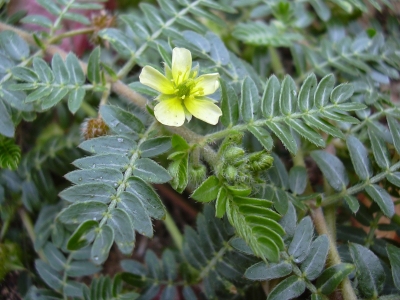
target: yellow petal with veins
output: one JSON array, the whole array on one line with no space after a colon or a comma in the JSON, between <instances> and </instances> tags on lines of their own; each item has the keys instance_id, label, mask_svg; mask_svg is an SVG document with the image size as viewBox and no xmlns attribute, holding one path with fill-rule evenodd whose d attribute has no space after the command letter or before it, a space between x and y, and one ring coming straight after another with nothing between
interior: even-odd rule
<instances>
[{"instance_id":1,"label":"yellow petal with veins","mask_svg":"<svg viewBox=\"0 0 400 300\"><path fill-rule=\"evenodd\" d=\"M180 99L176 98L166 100L162 101L155 106L154 111L155 116L157 120L161 123L165 125L178 127L183 125L185 118L185 111Z\"/></svg>"},{"instance_id":2,"label":"yellow petal with veins","mask_svg":"<svg viewBox=\"0 0 400 300\"><path fill-rule=\"evenodd\" d=\"M212 74L208 74L202 75L195 80L196 84L194 88L195 93L198 93L199 96L208 95L212 94L218 89L219 85L219 74L217 73L210 73ZM201 91L202 93L198 92Z\"/></svg>"},{"instance_id":3,"label":"yellow petal with veins","mask_svg":"<svg viewBox=\"0 0 400 300\"><path fill-rule=\"evenodd\" d=\"M175 48L173 49L172 58L172 74L175 84L178 85L187 80L190 74L190 73L192 66L192 59L191 52L188 50L184 48Z\"/></svg>"},{"instance_id":4,"label":"yellow petal with veins","mask_svg":"<svg viewBox=\"0 0 400 300\"><path fill-rule=\"evenodd\" d=\"M185 99L184 104L186 108L192 115L201 120L210 124L215 125L218 123L219 118L222 114L222 112L220 108L212 102L207 100L203 100L190 97L186 101Z\"/></svg>"},{"instance_id":5,"label":"yellow petal with veins","mask_svg":"<svg viewBox=\"0 0 400 300\"><path fill-rule=\"evenodd\" d=\"M142 70L141 75L140 73L139 79L141 83L154 89L161 93L166 94L172 94L176 91L171 81L167 79L164 75L154 68L150 66L145 66Z\"/></svg>"}]
</instances>

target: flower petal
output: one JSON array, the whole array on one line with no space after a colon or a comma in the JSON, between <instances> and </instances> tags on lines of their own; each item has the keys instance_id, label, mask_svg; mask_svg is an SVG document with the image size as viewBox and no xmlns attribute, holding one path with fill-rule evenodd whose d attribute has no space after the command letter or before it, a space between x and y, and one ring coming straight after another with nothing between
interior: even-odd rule
<instances>
[{"instance_id":1,"label":"flower petal","mask_svg":"<svg viewBox=\"0 0 400 300\"><path fill-rule=\"evenodd\" d=\"M175 89L171 81L167 79L164 75L154 68L150 66L145 66L142 70L142 71L139 77L141 83L150 87L164 94L173 94L175 90Z\"/></svg>"},{"instance_id":2,"label":"flower petal","mask_svg":"<svg viewBox=\"0 0 400 300\"><path fill-rule=\"evenodd\" d=\"M196 93L200 96L213 94L218 88L219 86L219 80L218 80L220 76L219 73L213 73L209 74L205 74L200 76L196 79L196 84L194 90L195 95Z\"/></svg>"},{"instance_id":3,"label":"flower petal","mask_svg":"<svg viewBox=\"0 0 400 300\"><path fill-rule=\"evenodd\" d=\"M184 100L185 108L194 116L199 119L210 124L215 125L218 123L219 117L223 114L220 108L212 102L207 100L200 100L193 97Z\"/></svg>"},{"instance_id":4,"label":"flower petal","mask_svg":"<svg viewBox=\"0 0 400 300\"><path fill-rule=\"evenodd\" d=\"M175 126L177 127L182 126L185 120L185 113L184 108L179 98L174 98L162 101L155 106L154 111L155 116L157 120L161 123L165 125L171 126Z\"/></svg>"},{"instance_id":5,"label":"flower petal","mask_svg":"<svg viewBox=\"0 0 400 300\"><path fill-rule=\"evenodd\" d=\"M192 65L192 59L191 52L188 50L184 48L177 48L177 47L173 49L172 56L172 74L175 84L178 85L182 83L184 81L189 77Z\"/></svg>"}]
</instances>

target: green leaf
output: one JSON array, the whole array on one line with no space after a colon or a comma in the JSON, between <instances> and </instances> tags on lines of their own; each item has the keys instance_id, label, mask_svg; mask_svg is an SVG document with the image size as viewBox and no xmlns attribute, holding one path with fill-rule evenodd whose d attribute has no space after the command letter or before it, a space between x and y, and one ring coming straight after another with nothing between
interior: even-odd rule
<instances>
[{"instance_id":1,"label":"green leaf","mask_svg":"<svg viewBox=\"0 0 400 300\"><path fill-rule=\"evenodd\" d=\"M53 22L48 18L44 16L40 15L28 15L19 21L22 23L29 24L33 24L38 25L42 27L49 28L53 25Z\"/></svg>"},{"instance_id":2,"label":"green leaf","mask_svg":"<svg viewBox=\"0 0 400 300\"><path fill-rule=\"evenodd\" d=\"M400 290L400 249L388 243L387 244L386 249L387 251L391 266L392 274L394 283L396 287Z\"/></svg>"},{"instance_id":3,"label":"green leaf","mask_svg":"<svg viewBox=\"0 0 400 300\"><path fill-rule=\"evenodd\" d=\"M372 171L372 167L369 160L368 155L368 151L360 140L355 137L350 135L348 136L346 141L351 159L356 172L360 179L365 180L369 179L373 175Z\"/></svg>"},{"instance_id":4,"label":"green leaf","mask_svg":"<svg viewBox=\"0 0 400 300\"><path fill-rule=\"evenodd\" d=\"M245 240L239 237L233 237L229 242L230 245L236 250L240 252L244 253L248 255L254 255L254 254L250 247L247 245Z\"/></svg>"},{"instance_id":5,"label":"green leaf","mask_svg":"<svg viewBox=\"0 0 400 300\"><path fill-rule=\"evenodd\" d=\"M127 155L131 150L137 146L136 142L130 139L125 137L111 136L101 136L103 137L94 138L83 142L78 146L82 149L92 153L101 154L112 154Z\"/></svg>"},{"instance_id":6,"label":"green leaf","mask_svg":"<svg viewBox=\"0 0 400 300\"><path fill-rule=\"evenodd\" d=\"M107 211L107 205L101 202L93 201L89 201L85 202L77 202L72 204L66 208L63 209L57 216L58 220L63 223L68 225L79 224L88 220L96 220L94 221L100 220L103 216L104 212Z\"/></svg>"},{"instance_id":7,"label":"green leaf","mask_svg":"<svg viewBox=\"0 0 400 300\"><path fill-rule=\"evenodd\" d=\"M297 218L296 211L292 203L290 202L289 201L288 210L286 214L285 214L279 222L280 224L283 228L286 234L285 237L291 237L294 235L296 228Z\"/></svg>"},{"instance_id":8,"label":"green leaf","mask_svg":"<svg viewBox=\"0 0 400 300\"><path fill-rule=\"evenodd\" d=\"M154 157L164 153L170 150L172 146L171 138L169 137L157 137L159 138L155 138L144 141L139 147L141 157L143 158L150 157Z\"/></svg>"},{"instance_id":9,"label":"green leaf","mask_svg":"<svg viewBox=\"0 0 400 300\"><path fill-rule=\"evenodd\" d=\"M308 75L306 79L302 85L300 89L298 99L299 103L299 107L302 112L307 112L313 108L314 104L314 96L317 85L317 80L315 74L314 75L313 73Z\"/></svg>"},{"instance_id":10,"label":"green leaf","mask_svg":"<svg viewBox=\"0 0 400 300\"><path fill-rule=\"evenodd\" d=\"M14 140L9 138L3 137L0 136L0 168L7 168L11 170L16 170L18 167L21 157L21 150L18 145L16 145Z\"/></svg>"},{"instance_id":11,"label":"green leaf","mask_svg":"<svg viewBox=\"0 0 400 300\"><path fill-rule=\"evenodd\" d=\"M4 100L8 103L11 107L24 112L31 112L34 110L34 106L30 103L26 103L26 95L24 92L16 91L12 91L6 88L2 88L0 85L0 100L1 98Z\"/></svg>"},{"instance_id":12,"label":"green leaf","mask_svg":"<svg viewBox=\"0 0 400 300\"><path fill-rule=\"evenodd\" d=\"M371 184L367 186L366 185L365 189L368 194L373 200L375 202L376 202L382 211L387 217L391 218L394 214L395 213L393 201L391 197L387 191L381 187L375 184Z\"/></svg>"},{"instance_id":13,"label":"green leaf","mask_svg":"<svg viewBox=\"0 0 400 300\"><path fill-rule=\"evenodd\" d=\"M267 299L270 300L275 300L290 299L295 298L299 296L305 291L306 285L304 281L300 278L294 275L287 278L278 284L272 291L269 295Z\"/></svg>"},{"instance_id":14,"label":"green leaf","mask_svg":"<svg viewBox=\"0 0 400 300\"><path fill-rule=\"evenodd\" d=\"M140 9L143 11L146 18L148 22L147 22L150 28L156 29L164 27L164 22L158 9L152 5L151 5L147 3L140 3Z\"/></svg>"},{"instance_id":15,"label":"green leaf","mask_svg":"<svg viewBox=\"0 0 400 300\"><path fill-rule=\"evenodd\" d=\"M135 133L141 133L144 129L144 125L135 115L115 106L103 105L100 109L100 113L103 119L106 123L112 130L118 134Z\"/></svg>"},{"instance_id":16,"label":"green leaf","mask_svg":"<svg viewBox=\"0 0 400 300\"><path fill-rule=\"evenodd\" d=\"M129 87L134 91L141 94L147 95L154 98L158 96L159 94L158 92L147 86L142 84L139 82L134 82L129 84Z\"/></svg>"},{"instance_id":17,"label":"green leaf","mask_svg":"<svg viewBox=\"0 0 400 300\"><path fill-rule=\"evenodd\" d=\"M310 280L310 281L314 280L319 276L322 271L324 267L328 252L329 248L329 238L325 235L320 235L317 239L313 241L310 252L304 262L302 263L300 268L303 274L305 274L306 278Z\"/></svg>"},{"instance_id":18,"label":"green leaf","mask_svg":"<svg viewBox=\"0 0 400 300\"><path fill-rule=\"evenodd\" d=\"M105 28L98 33L100 37L104 40L109 41L110 43L116 51L120 54L125 57L130 57L134 55L136 50L136 46L133 40L129 37L122 31L118 29L114 28Z\"/></svg>"},{"instance_id":19,"label":"green leaf","mask_svg":"<svg viewBox=\"0 0 400 300\"><path fill-rule=\"evenodd\" d=\"M70 92L68 100L68 107L72 114L73 113L74 114L80 107L82 103L86 93L85 89L81 88L76 88L78 89L74 89Z\"/></svg>"},{"instance_id":20,"label":"green leaf","mask_svg":"<svg viewBox=\"0 0 400 300\"><path fill-rule=\"evenodd\" d=\"M141 201L143 205L146 209L151 217L157 219L164 219L166 211L164 206L158 195L153 188L141 179L137 177L129 177L127 184L127 191L133 194Z\"/></svg>"},{"instance_id":21,"label":"green leaf","mask_svg":"<svg viewBox=\"0 0 400 300\"><path fill-rule=\"evenodd\" d=\"M343 83L334 88L332 92L331 93L330 98L331 102L336 104L344 102L350 98L353 95L354 91L353 84Z\"/></svg>"},{"instance_id":22,"label":"green leaf","mask_svg":"<svg viewBox=\"0 0 400 300\"><path fill-rule=\"evenodd\" d=\"M328 103L330 95L333 89L335 83L335 79L333 75L334 74L329 74L322 78L317 87L315 92L314 97L315 104L317 108L321 108L325 107Z\"/></svg>"},{"instance_id":23,"label":"green leaf","mask_svg":"<svg viewBox=\"0 0 400 300\"><path fill-rule=\"evenodd\" d=\"M174 134L171 141L172 143L172 147L177 151L184 151L189 149L190 147L186 141L185 139L178 135Z\"/></svg>"},{"instance_id":24,"label":"green leaf","mask_svg":"<svg viewBox=\"0 0 400 300\"><path fill-rule=\"evenodd\" d=\"M12 31L7 30L0 33L0 44L7 54L10 57L14 60L21 61L28 58L29 54L29 47L28 45L19 35Z\"/></svg>"},{"instance_id":25,"label":"green leaf","mask_svg":"<svg viewBox=\"0 0 400 300\"><path fill-rule=\"evenodd\" d=\"M231 127L237 124L239 116L239 104L238 97L234 89L222 79L220 79L221 91L221 108L222 112L221 123L226 127Z\"/></svg>"},{"instance_id":26,"label":"green leaf","mask_svg":"<svg viewBox=\"0 0 400 300\"><path fill-rule=\"evenodd\" d=\"M217 198L220 186L220 182L216 176L213 175L208 178L195 190L191 196L192 199L202 202L209 202L214 200Z\"/></svg>"},{"instance_id":27,"label":"green leaf","mask_svg":"<svg viewBox=\"0 0 400 300\"><path fill-rule=\"evenodd\" d=\"M279 80L278 79L275 75L273 75L268 79L262 98L261 110L265 118L269 119L277 115L278 115L278 109L280 93L280 89L281 89Z\"/></svg>"},{"instance_id":28,"label":"green leaf","mask_svg":"<svg viewBox=\"0 0 400 300\"><path fill-rule=\"evenodd\" d=\"M273 140L271 136L268 132L268 131L261 127L252 126L248 126L247 128L257 139L265 148L266 150L271 151L273 146Z\"/></svg>"},{"instance_id":29,"label":"green leaf","mask_svg":"<svg viewBox=\"0 0 400 300\"><path fill-rule=\"evenodd\" d=\"M93 239L93 232L99 227L99 223L97 221L93 220L87 220L81 224L75 230L72 234L68 241L67 245L67 249L71 251L75 251L80 249L88 245Z\"/></svg>"},{"instance_id":30,"label":"green leaf","mask_svg":"<svg viewBox=\"0 0 400 300\"><path fill-rule=\"evenodd\" d=\"M119 182L122 180L123 176L121 172L115 169L109 168L100 168L96 169L77 170L70 172L63 177L75 184L82 184L96 182L100 183L104 183L117 188Z\"/></svg>"},{"instance_id":31,"label":"green leaf","mask_svg":"<svg viewBox=\"0 0 400 300\"><path fill-rule=\"evenodd\" d=\"M325 111L321 111L321 115L325 118L331 120L337 121L340 122L344 122L354 124L359 124L360 122L358 119L348 115L341 113L336 112L331 110L323 110Z\"/></svg>"},{"instance_id":32,"label":"green leaf","mask_svg":"<svg viewBox=\"0 0 400 300\"><path fill-rule=\"evenodd\" d=\"M349 179L345 168L342 162L335 156L325 151L319 150L311 152L311 156L315 161L326 178L329 184L338 192L344 190L349 183Z\"/></svg>"},{"instance_id":33,"label":"green leaf","mask_svg":"<svg viewBox=\"0 0 400 300\"><path fill-rule=\"evenodd\" d=\"M129 215L132 222L133 226L137 232L148 237L153 237L153 229L151 220L149 215L145 207L146 207L137 196L129 192L122 192L120 196L120 200L122 200L117 203L117 207L125 211Z\"/></svg>"},{"instance_id":34,"label":"green leaf","mask_svg":"<svg viewBox=\"0 0 400 300\"><path fill-rule=\"evenodd\" d=\"M44 246L43 251L44 253L48 262L51 266L51 267L57 271L61 271L64 270L66 259L62 252L55 247L52 243L49 242Z\"/></svg>"},{"instance_id":35,"label":"green leaf","mask_svg":"<svg viewBox=\"0 0 400 300\"><path fill-rule=\"evenodd\" d=\"M3 101L0 98L0 134L1 134L7 137L13 137L14 135L14 131L15 131L13 122L11 116L8 111Z\"/></svg>"},{"instance_id":36,"label":"green leaf","mask_svg":"<svg viewBox=\"0 0 400 300\"><path fill-rule=\"evenodd\" d=\"M11 69L11 72L14 77L22 81L35 83L39 81L39 79L35 72L28 68L22 67L18 67L18 66Z\"/></svg>"},{"instance_id":37,"label":"green leaf","mask_svg":"<svg viewBox=\"0 0 400 300\"><path fill-rule=\"evenodd\" d=\"M286 75L282 83L280 96L279 99L280 109L283 115L290 116L292 113L296 111L297 95L296 85L293 79L288 75Z\"/></svg>"},{"instance_id":38,"label":"green leaf","mask_svg":"<svg viewBox=\"0 0 400 300\"><path fill-rule=\"evenodd\" d=\"M43 100L41 99L45 98L50 95L50 94L53 90L53 88L51 87L47 87L43 86L41 87L40 87L31 93L26 97L25 102L28 103L36 101L40 99Z\"/></svg>"},{"instance_id":39,"label":"green leaf","mask_svg":"<svg viewBox=\"0 0 400 300\"><path fill-rule=\"evenodd\" d=\"M257 87L251 77L246 77L243 81L241 89L241 93L240 110L242 118L246 123L250 123L256 118L259 101L259 97Z\"/></svg>"},{"instance_id":40,"label":"green leaf","mask_svg":"<svg viewBox=\"0 0 400 300\"><path fill-rule=\"evenodd\" d=\"M73 261L68 265L66 267L66 274L71 277L77 277L88 276L96 273L100 271L101 267L97 266L93 263L89 261Z\"/></svg>"},{"instance_id":41,"label":"green leaf","mask_svg":"<svg viewBox=\"0 0 400 300\"><path fill-rule=\"evenodd\" d=\"M281 140L284 145L291 153L296 154L297 152L297 144L294 138L291 134L288 127L284 124L276 124L272 122L267 121L265 124L269 127L274 134Z\"/></svg>"},{"instance_id":42,"label":"green leaf","mask_svg":"<svg viewBox=\"0 0 400 300\"><path fill-rule=\"evenodd\" d=\"M399 187L400 187L400 172L394 172L390 173L386 175L386 179L391 183Z\"/></svg>"},{"instance_id":43,"label":"green leaf","mask_svg":"<svg viewBox=\"0 0 400 300\"><path fill-rule=\"evenodd\" d=\"M307 183L308 176L307 174L307 170L302 166L296 166L292 168L291 167L289 174L289 184L290 190L294 193L298 195L301 195L305 190Z\"/></svg>"},{"instance_id":44,"label":"green leaf","mask_svg":"<svg viewBox=\"0 0 400 300\"><path fill-rule=\"evenodd\" d=\"M113 229L115 236L114 235L115 241L120 251L124 254L131 254L133 250L135 243L135 237L134 228L130 218L126 212L118 208L112 210L111 215L107 220L107 224Z\"/></svg>"},{"instance_id":45,"label":"green leaf","mask_svg":"<svg viewBox=\"0 0 400 300\"><path fill-rule=\"evenodd\" d=\"M59 54L55 54L52 59L52 67L54 75L55 81L56 82L60 84L65 85L69 84L70 78L69 79L69 74L64 62Z\"/></svg>"},{"instance_id":46,"label":"green leaf","mask_svg":"<svg viewBox=\"0 0 400 300\"><path fill-rule=\"evenodd\" d=\"M133 176L137 176L145 181L153 183L164 183L169 181L172 179L168 172L161 166L152 160L147 158L143 158L135 161L134 168L132 174Z\"/></svg>"},{"instance_id":47,"label":"green leaf","mask_svg":"<svg viewBox=\"0 0 400 300\"><path fill-rule=\"evenodd\" d=\"M358 244L350 243L349 245L350 253L355 265L357 270L356 275L358 282L358 287L361 292L365 297L370 298L377 298L383 288L385 281L385 273L383 268L377 256L373 252L366 248Z\"/></svg>"},{"instance_id":48,"label":"green leaf","mask_svg":"<svg viewBox=\"0 0 400 300\"><path fill-rule=\"evenodd\" d=\"M60 197L67 201L72 202L82 202L93 201L105 203L105 204L111 202L111 197L116 193L115 188L103 183L89 183L85 184L73 186L66 189L60 193Z\"/></svg>"},{"instance_id":49,"label":"green leaf","mask_svg":"<svg viewBox=\"0 0 400 300\"><path fill-rule=\"evenodd\" d=\"M48 83L52 83L54 79L54 77L53 73L51 69L48 65L46 61L45 62L42 58L36 57L34 57L33 60L33 64L34 70L39 78L41 82Z\"/></svg>"},{"instance_id":50,"label":"green leaf","mask_svg":"<svg viewBox=\"0 0 400 300\"><path fill-rule=\"evenodd\" d=\"M60 274L52 268L46 263L41 260L37 259L36 261L35 259L35 267L38 273L45 283L50 287L55 290L59 290L62 286L63 284L62 279Z\"/></svg>"},{"instance_id":51,"label":"green leaf","mask_svg":"<svg viewBox=\"0 0 400 300\"><path fill-rule=\"evenodd\" d=\"M316 132L311 128L305 124L300 120L292 119L286 118L288 119L285 119L286 124L291 128L311 142L320 147L325 147L325 142L321 135Z\"/></svg>"},{"instance_id":52,"label":"green leaf","mask_svg":"<svg viewBox=\"0 0 400 300\"><path fill-rule=\"evenodd\" d=\"M396 121L396 119L390 116L387 116L387 119L391 134L393 139L393 143L395 148L398 154L399 153L400 155L400 123Z\"/></svg>"},{"instance_id":53,"label":"green leaf","mask_svg":"<svg viewBox=\"0 0 400 300\"><path fill-rule=\"evenodd\" d=\"M228 194L225 188L223 187L222 186L219 190L217 197L215 206L216 212L216 217L218 218L222 218L224 215L226 210L227 196Z\"/></svg>"},{"instance_id":54,"label":"green leaf","mask_svg":"<svg viewBox=\"0 0 400 300\"><path fill-rule=\"evenodd\" d=\"M331 124L327 122L326 121L312 115L305 115L303 118L309 125L317 129L327 133L335 137L339 138L344 139L345 137L341 130L335 127Z\"/></svg>"},{"instance_id":55,"label":"green leaf","mask_svg":"<svg viewBox=\"0 0 400 300\"><path fill-rule=\"evenodd\" d=\"M96 47L92 52L89 57L87 71L87 76L89 81L94 84L101 84L100 60L100 47Z\"/></svg>"},{"instance_id":56,"label":"green leaf","mask_svg":"<svg viewBox=\"0 0 400 300\"><path fill-rule=\"evenodd\" d=\"M273 263L267 264L262 261L253 265L246 270L244 277L251 280L259 280L261 281L274 279L284 277L292 273L292 265L287 262Z\"/></svg>"},{"instance_id":57,"label":"green leaf","mask_svg":"<svg viewBox=\"0 0 400 300\"><path fill-rule=\"evenodd\" d=\"M61 13L61 9L59 7L55 2L51 2L44 0L37 0L37 3L44 8L53 15L59 15Z\"/></svg>"},{"instance_id":58,"label":"green leaf","mask_svg":"<svg viewBox=\"0 0 400 300\"><path fill-rule=\"evenodd\" d=\"M52 91L49 95L44 98L41 104L41 108L44 110L48 109L52 107L58 103L60 101L68 94L69 90L65 88L59 88L61 89L56 88L52 90Z\"/></svg>"},{"instance_id":59,"label":"green leaf","mask_svg":"<svg viewBox=\"0 0 400 300\"><path fill-rule=\"evenodd\" d=\"M321 0L311 0L310 3L314 9L320 19L326 22L327 21L329 20L331 16L331 12L329 7ZM315 300L317 299L313 299L311 300Z\"/></svg>"},{"instance_id":60,"label":"green leaf","mask_svg":"<svg viewBox=\"0 0 400 300\"><path fill-rule=\"evenodd\" d=\"M109 252L113 244L114 240L114 232L112 228L108 225L103 225L98 231L92 246L90 256L92 261L97 265L103 264L107 259L109 255Z\"/></svg>"},{"instance_id":61,"label":"green leaf","mask_svg":"<svg viewBox=\"0 0 400 300\"><path fill-rule=\"evenodd\" d=\"M211 47L211 46L208 40L201 35L193 31L189 30L185 30L184 32L183 30L183 36L187 41L206 53L210 51ZM221 89L223 84L226 84L224 80L223 82L222 78L220 81L221 83Z\"/></svg>"},{"instance_id":62,"label":"green leaf","mask_svg":"<svg viewBox=\"0 0 400 300\"><path fill-rule=\"evenodd\" d=\"M188 183L189 179L188 169L189 159L189 155L185 152L175 152L168 157L168 159L173 159L174 161L170 163L169 168L168 166L168 171L172 177L171 185L177 192L182 193L185 189ZM174 158L170 156L175 155Z\"/></svg>"},{"instance_id":63,"label":"green leaf","mask_svg":"<svg viewBox=\"0 0 400 300\"><path fill-rule=\"evenodd\" d=\"M85 75L80 65L80 63L78 59L74 53L71 52L67 55L65 63L69 74L69 83L75 85L80 86L84 84L86 79Z\"/></svg>"},{"instance_id":64,"label":"green leaf","mask_svg":"<svg viewBox=\"0 0 400 300\"><path fill-rule=\"evenodd\" d=\"M208 40L209 41L211 46L210 53L211 58L216 62L216 64L224 66L228 64L230 60L229 53L224 43L220 38L219 36L209 31L208 31L205 36Z\"/></svg>"},{"instance_id":65,"label":"green leaf","mask_svg":"<svg viewBox=\"0 0 400 300\"><path fill-rule=\"evenodd\" d=\"M360 205L357 198L354 197L349 195L345 195L344 198L344 199L353 213L356 214L358 211L360 207Z\"/></svg>"},{"instance_id":66,"label":"green leaf","mask_svg":"<svg viewBox=\"0 0 400 300\"><path fill-rule=\"evenodd\" d=\"M313 234L313 226L310 217L306 217L301 220L296 229L292 240L289 246L288 251L289 255L291 255L296 263L299 263L305 260L310 250L310 246Z\"/></svg>"},{"instance_id":67,"label":"green leaf","mask_svg":"<svg viewBox=\"0 0 400 300\"><path fill-rule=\"evenodd\" d=\"M326 295L330 295L343 280L354 270L354 266L350 264L341 263L325 269L323 273L318 278L315 286L317 287L319 292Z\"/></svg>"},{"instance_id":68,"label":"green leaf","mask_svg":"<svg viewBox=\"0 0 400 300\"><path fill-rule=\"evenodd\" d=\"M381 136L376 134L373 130L369 129L368 132L369 137L371 142L372 149L376 162L378 166L385 170L389 168L390 167L390 163L389 154L387 147L384 140Z\"/></svg>"}]
</instances>

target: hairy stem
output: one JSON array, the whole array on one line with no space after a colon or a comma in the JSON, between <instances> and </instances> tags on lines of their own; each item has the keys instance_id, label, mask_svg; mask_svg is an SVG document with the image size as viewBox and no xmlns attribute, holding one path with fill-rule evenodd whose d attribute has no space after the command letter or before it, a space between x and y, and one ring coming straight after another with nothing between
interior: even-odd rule
<instances>
[{"instance_id":1,"label":"hairy stem","mask_svg":"<svg viewBox=\"0 0 400 300\"><path fill-rule=\"evenodd\" d=\"M31 220L28 214L25 209L22 208L18 210L18 213L25 228L27 233L32 242L33 245L37 237L36 236L34 230L34 228ZM38 250L37 253L41 260L47 262L47 259L42 250Z\"/></svg>"},{"instance_id":2,"label":"hairy stem","mask_svg":"<svg viewBox=\"0 0 400 300\"><path fill-rule=\"evenodd\" d=\"M280 56L276 48L272 46L269 46L268 49L271 60L271 64L273 72L274 72L277 77L282 77L285 72L283 65L282 65Z\"/></svg>"},{"instance_id":3,"label":"hairy stem","mask_svg":"<svg viewBox=\"0 0 400 300\"><path fill-rule=\"evenodd\" d=\"M340 257L336 247L336 243L331 234L325 221L324 215L322 209L323 208L316 208L311 211L311 216L317 231L321 235L326 234L329 240L329 249L327 265L331 266L336 265L341 263ZM343 300L357 300L355 293L348 278L345 278L341 284L341 289L343 296Z\"/></svg>"},{"instance_id":4,"label":"hairy stem","mask_svg":"<svg viewBox=\"0 0 400 300\"><path fill-rule=\"evenodd\" d=\"M183 237L177 226L174 221L170 214L167 211L166 216L164 222L165 225L175 244L180 251L182 251L183 239Z\"/></svg>"}]
</instances>

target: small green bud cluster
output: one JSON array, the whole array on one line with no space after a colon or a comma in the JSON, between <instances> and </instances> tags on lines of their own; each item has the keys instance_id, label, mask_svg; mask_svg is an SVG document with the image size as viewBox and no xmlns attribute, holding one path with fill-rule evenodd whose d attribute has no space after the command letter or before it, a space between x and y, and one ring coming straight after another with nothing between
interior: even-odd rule
<instances>
[{"instance_id":1,"label":"small green bud cluster","mask_svg":"<svg viewBox=\"0 0 400 300\"><path fill-rule=\"evenodd\" d=\"M206 178L207 173L207 169L205 165L201 163L200 164L194 165L190 164L189 167L189 181L193 186L198 187Z\"/></svg>"},{"instance_id":2,"label":"small green bud cluster","mask_svg":"<svg viewBox=\"0 0 400 300\"><path fill-rule=\"evenodd\" d=\"M246 154L244 149L240 145L243 135L240 133L236 133L226 138L222 143L218 153L219 164L216 169L218 174L223 176L230 184L246 183L251 184L258 175L259 172L266 170L272 166L273 162L273 157L264 150L257 152Z\"/></svg>"}]
</instances>

